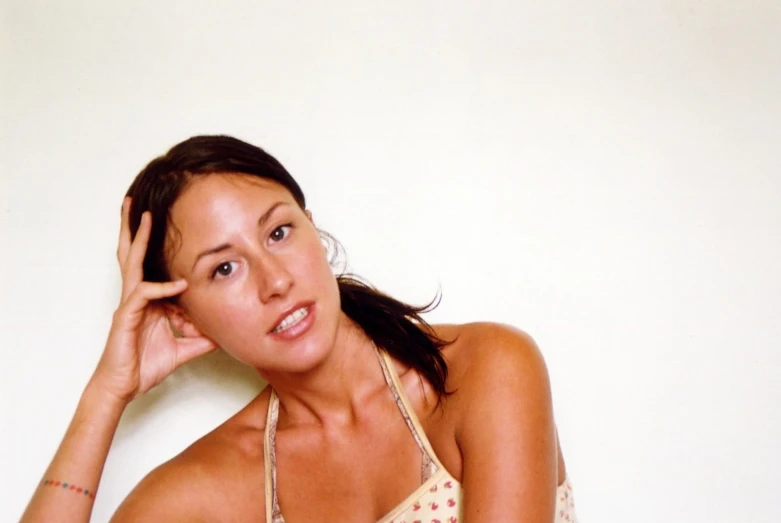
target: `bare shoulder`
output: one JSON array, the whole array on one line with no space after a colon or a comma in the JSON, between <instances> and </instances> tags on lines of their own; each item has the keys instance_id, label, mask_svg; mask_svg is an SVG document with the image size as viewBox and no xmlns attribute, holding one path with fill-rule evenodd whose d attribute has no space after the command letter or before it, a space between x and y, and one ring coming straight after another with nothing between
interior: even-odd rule
<instances>
[{"instance_id":1,"label":"bare shoulder","mask_svg":"<svg viewBox=\"0 0 781 523\"><path fill-rule=\"evenodd\" d=\"M491 323L475 323L466 325L448 326L441 331L442 336L457 341L442 350L452 374L448 376L449 388L453 393L444 401L451 418L454 439L462 459L460 470L464 490L471 495L465 499L464 519L486 521L548 521L554 510L557 473L557 450L548 373L541 353L533 339L523 331L506 325Z\"/></svg>"},{"instance_id":2,"label":"bare shoulder","mask_svg":"<svg viewBox=\"0 0 781 523\"><path fill-rule=\"evenodd\" d=\"M434 327L437 334L447 340L455 340L444 348L442 353L448 364L447 390L453 393L444 399L444 404L451 417L455 434L461 434L466 423L485 423L481 416L490 415L503 416L509 408L524 410L523 418L552 412L552 402L548 372L542 353L531 336L518 328L498 323L480 322L456 325L443 325Z\"/></svg>"},{"instance_id":3,"label":"bare shoulder","mask_svg":"<svg viewBox=\"0 0 781 523\"><path fill-rule=\"evenodd\" d=\"M547 383L548 378L547 369L541 352L533 338L522 330L506 324L487 322L478 322L456 325L438 325L434 327L437 334L445 339L454 341L443 349L443 354L448 364L449 373L448 384L451 390L464 388L471 393L493 389L497 380L503 381L507 379L535 382L543 381Z\"/></svg>"},{"instance_id":4,"label":"bare shoulder","mask_svg":"<svg viewBox=\"0 0 781 523\"><path fill-rule=\"evenodd\" d=\"M240 521L245 519L242 514L264 514L263 496L256 495L263 490L263 435L265 427L265 416L259 415L265 412L268 402L268 391L264 391L245 408L212 431L199 439L178 455L150 472L131 492L119 507L111 522L152 521L188 522L225 520ZM248 484L252 486L251 492L246 492ZM228 511L236 512L229 516Z\"/></svg>"}]
</instances>

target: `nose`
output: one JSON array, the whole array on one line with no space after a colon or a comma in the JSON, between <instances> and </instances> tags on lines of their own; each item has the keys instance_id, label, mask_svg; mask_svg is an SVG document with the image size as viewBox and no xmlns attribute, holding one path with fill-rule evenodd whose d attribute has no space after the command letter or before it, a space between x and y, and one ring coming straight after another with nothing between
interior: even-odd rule
<instances>
[{"instance_id":1,"label":"nose","mask_svg":"<svg viewBox=\"0 0 781 523\"><path fill-rule=\"evenodd\" d=\"M260 300L265 304L277 297L283 297L286 295L293 284L293 277L287 269L282 261L273 255L267 254L257 259L256 281Z\"/></svg>"}]
</instances>

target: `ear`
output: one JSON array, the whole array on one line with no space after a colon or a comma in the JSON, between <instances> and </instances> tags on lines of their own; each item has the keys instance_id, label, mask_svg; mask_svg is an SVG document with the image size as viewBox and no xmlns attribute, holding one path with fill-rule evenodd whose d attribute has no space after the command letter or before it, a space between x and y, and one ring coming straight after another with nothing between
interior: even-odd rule
<instances>
[{"instance_id":1,"label":"ear","mask_svg":"<svg viewBox=\"0 0 781 523\"><path fill-rule=\"evenodd\" d=\"M313 216L311 211L307 209L307 210L304 211L306 215L310 222L314 225L314 223Z\"/></svg>"},{"instance_id":2,"label":"ear","mask_svg":"<svg viewBox=\"0 0 781 523\"><path fill-rule=\"evenodd\" d=\"M177 338L186 337L205 337L194 325L185 311L180 305L172 303L166 303L165 306L166 315L169 321L169 324Z\"/></svg>"}]
</instances>

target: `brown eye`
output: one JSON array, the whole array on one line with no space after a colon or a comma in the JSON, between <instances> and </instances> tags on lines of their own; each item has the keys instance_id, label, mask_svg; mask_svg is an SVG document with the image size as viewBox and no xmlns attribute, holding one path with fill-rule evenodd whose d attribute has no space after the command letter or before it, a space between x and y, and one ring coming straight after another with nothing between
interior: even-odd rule
<instances>
[{"instance_id":1,"label":"brown eye","mask_svg":"<svg viewBox=\"0 0 781 523\"><path fill-rule=\"evenodd\" d=\"M273 242L277 242L281 241L286 237L291 226L292 225L289 224L278 227L271 232L270 238Z\"/></svg>"},{"instance_id":2,"label":"brown eye","mask_svg":"<svg viewBox=\"0 0 781 523\"><path fill-rule=\"evenodd\" d=\"M233 267L232 262L226 262L221 264L216 267L212 274L212 278L215 278L219 276L225 277L230 275L233 271Z\"/></svg>"}]
</instances>

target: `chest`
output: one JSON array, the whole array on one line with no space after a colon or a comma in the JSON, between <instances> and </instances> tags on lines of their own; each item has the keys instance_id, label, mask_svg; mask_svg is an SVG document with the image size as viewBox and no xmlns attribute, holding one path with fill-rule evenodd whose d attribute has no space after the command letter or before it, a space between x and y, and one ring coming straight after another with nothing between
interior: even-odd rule
<instances>
[{"instance_id":1,"label":"chest","mask_svg":"<svg viewBox=\"0 0 781 523\"><path fill-rule=\"evenodd\" d=\"M300 427L289 429L282 424L275 432L274 457L276 464L276 495L281 512L288 523L303 521L324 522L414 521L430 514L431 520L450 521L446 515L456 517L460 508L461 456L455 441L453 425L447 414L447 409L425 409L425 399L416 397L416 387L405 387L420 428L421 435L429 441L435 454L445 467L423 485L422 475L423 455L407 423L394 402L386 402L382 410L372 412L365 423L356 425L355 430L329 432L316 428L305 430ZM265 510L265 482L271 483L262 461L253 460L242 465L244 481L227 480L220 489L227 496L223 503L222 521L261 521Z\"/></svg>"},{"instance_id":2,"label":"chest","mask_svg":"<svg viewBox=\"0 0 781 523\"><path fill-rule=\"evenodd\" d=\"M407 426L400 419L390 423L374 423L346 433L326 434L316 430L308 431L298 430L294 433L277 432L276 452L277 495L282 512L287 522L306 521L324 521L357 522L376 521L389 512L422 485L422 454Z\"/></svg>"}]
</instances>

